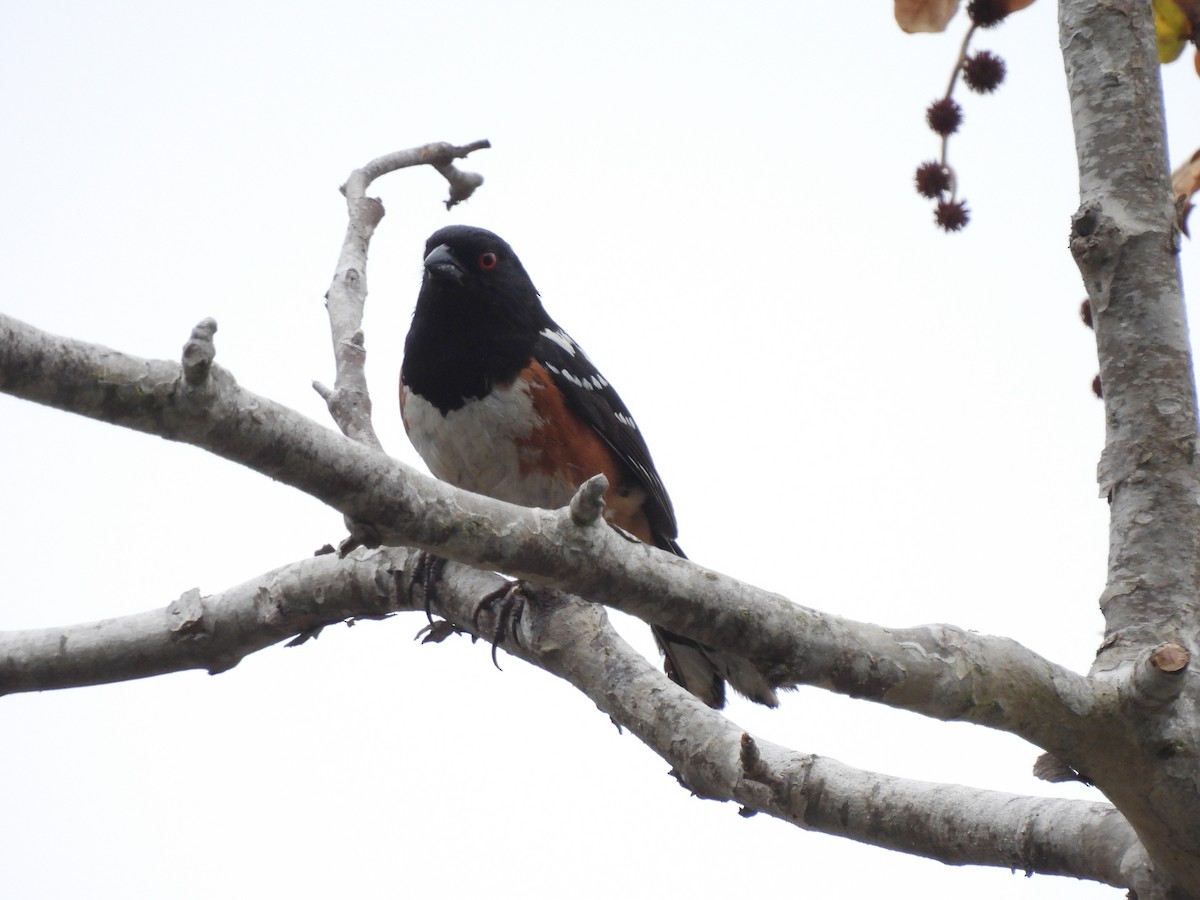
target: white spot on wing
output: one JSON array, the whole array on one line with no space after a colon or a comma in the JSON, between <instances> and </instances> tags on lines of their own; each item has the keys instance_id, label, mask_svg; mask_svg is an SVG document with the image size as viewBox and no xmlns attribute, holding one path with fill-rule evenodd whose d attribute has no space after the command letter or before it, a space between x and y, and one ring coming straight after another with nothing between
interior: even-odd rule
<instances>
[{"instance_id":1,"label":"white spot on wing","mask_svg":"<svg viewBox=\"0 0 1200 900\"><path fill-rule=\"evenodd\" d=\"M548 371L565 379L576 386L589 390L593 390L604 385L596 385L591 382L595 379L583 380L567 369L561 369L548 362L544 362L543 365Z\"/></svg>"},{"instance_id":2,"label":"white spot on wing","mask_svg":"<svg viewBox=\"0 0 1200 900\"><path fill-rule=\"evenodd\" d=\"M567 369L558 367L548 362L542 362L543 366L553 374L560 376L576 386L589 390L602 390L610 384L599 372L581 377ZM588 359L581 354L581 359Z\"/></svg>"},{"instance_id":3,"label":"white spot on wing","mask_svg":"<svg viewBox=\"0 0 1200 900\"><path fill-rule=\"evenodd\" d=\"M541 335L556 344L573 357L577 355L579 351L577 346L570 336L561 330L547 328L542 330Z\"/></svg>"}]
</instances>

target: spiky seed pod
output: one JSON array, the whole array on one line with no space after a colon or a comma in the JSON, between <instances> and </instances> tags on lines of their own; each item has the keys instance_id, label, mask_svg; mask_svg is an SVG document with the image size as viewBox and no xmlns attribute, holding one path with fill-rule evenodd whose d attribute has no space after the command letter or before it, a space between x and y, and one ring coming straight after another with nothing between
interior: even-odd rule
<instances>
[{"instance_id":1,"label":"spiky seed pod","mask_svg":"<svg viewBox=\"0 0 1200 900\"><path fill-rule=\"evenodd\" d=\"M918 167L915 174L915 183L917 192L923 196L932 199L949 190L951 185L951 178L948 170L937 161L927 161Z\"/></svg>"},{"instance_id":2,"label":"spiky seed pod","mask_svg":"<svg viewBox=\"0 0 1200 900\"><path fill-rule=\"evenodd\" d=\"M1001 57L989 51L983 50L965 59L962 68L964 80L970 89L978 93L989 93L995 90L1003 80L1006 73L1006 65Z\"/></svg>"},{"instance_id":3,"label":"spiky seed pod","mask_svg":"<svg viewBox=\"0 0 1200 900\"><path fill-rule=\"evenodd\" d=\"M952 232L960 230L968 224L970 217L969 211L966 206L965 201L939 201L935 211L935 221L937 225L947 232Z\"/></svg>"},{"instance_id":4,"label":"spiky seed pod","mask_svg":"<svg viewBox=\"0 0 1200 900\"><path fill-rule=\"evenodd\" d=\"M945 137L957 131L962 122L963 117L960 105L948 96L933 102L927 109L926 118L929 127L936 133Z\"/></svg>"},{"instance_id":5,"label":"spiky seed pod","mask_svg":"<svg viewBox=\"0 0 1200 900\"><path fill-rule=\"evenodd\" d=\"M967 8L968 15L973 23L982 28L992 27L1002 21L1009 13L1008 5L1002 0L971 0Z\"/></svg>"}]
</instances>

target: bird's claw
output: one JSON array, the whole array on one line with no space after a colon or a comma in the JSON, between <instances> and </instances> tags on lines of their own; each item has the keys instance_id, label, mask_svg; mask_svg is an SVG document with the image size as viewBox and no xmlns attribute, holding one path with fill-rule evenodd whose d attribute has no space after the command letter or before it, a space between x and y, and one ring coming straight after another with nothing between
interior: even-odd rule
<instances>
[{"instance_id":1,"label":"bird's claw","mask_svg":"<svg viewBox=\"0 0 1200 900\"><path fill-rule=\"evenodd\" d=\"M505 639L506 632L510 632L517 646L520 646L520 637L518 628L524 611L525 604L524 581L513 581L483 597L476 606L472 618L474 630L479 631L479 618L485 610L490 612L494 606L499 608L496 614L496 624L492 636L491 659L498 670L497 648Z\"/></svg>"},{"instance_id":2,"label":"bird's claw","mask_svg":"<svg viewBox=\"0 0 1200 900\"><path fill-rule=\"evenodd\" d=\"M453 635L463 633L461 629L449 620L439 620L431 622L419 630L413 640L420 639L423 644L430 643L439 643Z\"/></svg>"},{"instance_id":3,"label":"bird's claw","mask_svg":"<svg viewBox=\"0 0 1200 900\"><path fill-rule=\"evenodd\" d=\"M423 607L430 625L434 624L432 613L432 603L434 596L434 588L447 562L445 558L434 555L422 550L418 552L412 571L411 584L415 586L420 583Z\"/></svg>"}]
</instances>

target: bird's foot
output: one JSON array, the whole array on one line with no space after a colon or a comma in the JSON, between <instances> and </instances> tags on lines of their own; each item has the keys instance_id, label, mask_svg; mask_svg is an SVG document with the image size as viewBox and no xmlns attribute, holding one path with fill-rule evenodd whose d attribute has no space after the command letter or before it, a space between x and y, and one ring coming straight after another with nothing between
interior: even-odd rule
<instances>
[{"instance_id":1,"label":"bird's foot","mask_svg":"<svg viewBox=\"0 0 1200 900\"><path fill-rule=\"evenodd\" d=\"M497 658L497 648L505 640L506 632L511 633L515 643L520 647L520 638L518 629L524 610L526 599L524 581L513 581L483 597L476 606L472 618L474 629L479 630L479 618L484 611L491 612L495 608L496 622L492 637L491 657L496 668L500 669Z\"/></svg>"},{"instance_id":2,"label":"bird's foot","mask_svg":"<svg viewBox=\"0 0 1200 900\"><path fill-rule=\"evenodd\" d=\"M434 624L432 613L432 604L434 597L435 587L447 562L445 558L434 555L422 550L418 552L416 560L413 566L411 581L412 586L420 585L423 607L430 625Z\"/></svg>"},{"instance_id":3,"label":"bird's foot","mask_svg":"<svg viewBox=\"0 0 1200 900\"><path fill-rule=\"evenodd\" d=\"M420 639L422 643L439 643L451 636L465 632L456 625L448 620L442 620L433 621L421 628L415 636L414 640Z\"/></svg>"}]
</instances>

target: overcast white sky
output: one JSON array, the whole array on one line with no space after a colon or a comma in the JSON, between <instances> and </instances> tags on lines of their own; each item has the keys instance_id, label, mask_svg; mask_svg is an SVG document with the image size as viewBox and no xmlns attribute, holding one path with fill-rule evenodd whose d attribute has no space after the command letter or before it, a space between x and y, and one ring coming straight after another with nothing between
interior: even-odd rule
<instances>
[{"instance_id":1,"label":"overcast white sky","mask_svg":"<svg viewBox=\"0 0 1200 900\"><path fill-rule=\"evenodd\" d=\"M434 140L494 142L466 164L488 179L476 198L447 215L437 173L409 170L375 185L389 212L374 240L366 328L378 431L391 453L418 466L392 400L426 235L449 221L492 227L517 248L553 315L586 347L638 417L678 510L683 545L696 560L825 610L895 626L940 621L1011 636L1060 662L1085 671L1099 636L1107 518L1093 478L1103 435L1101 407L1090 395L1095 349L1075 313L1083 292L1066 241L1078 189L1052 2L1044 0L980 41L1009 60L1010 79L992 98L964 97L967 121L951 152L975 218L963 235L937 233L910 173L937 148L922 109L944 86L964 23L940 37L903 36L885 3L467 3L0 3L0 237L7 285L2 310L44 328L149 357L176 357L194 322L216 317L218 360L249 388L328 421L309 382L333 378L323 304L345 220L338 187L352 168L382 153ZM687 796L656 757L554 678L510 661L497 673L481 644L414 645L419 615L329 631L301 649L269 649L218 678L199 673L0 701L0 896L17 898L490 896L497 897L931 896L1117 898L1114 889L993 870L954 869L812 834ZM214 593L341 537L340 516L301 495L198 451L3 398L0 628L61 625L163 606L191 587ZM933 722L804 688L773 713L734 701L729 716L768 739L886 773L1013 791L1101 799L1081 786L1048 787L1028 774L1037 749L1005 735ZM1187 59L1167 73L1174 159L1200 147L1199 83ZM1195 284L1198 249L1186 244L1182 267ZM622 630L653 653L644 625Z\"/></svg>"}]
</instances>

